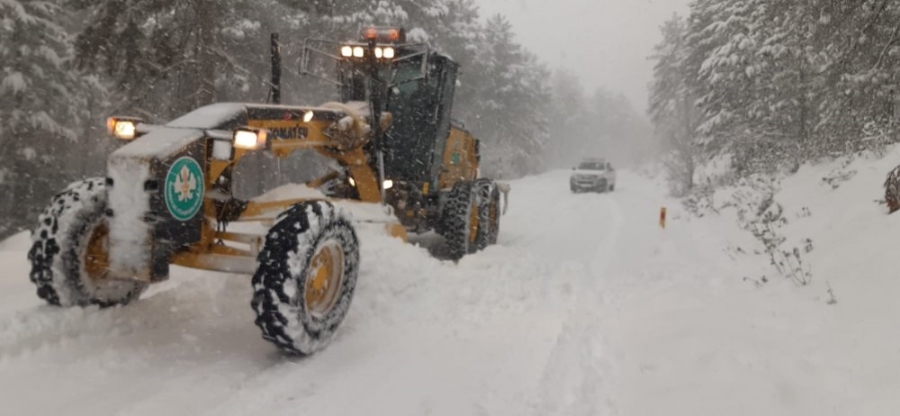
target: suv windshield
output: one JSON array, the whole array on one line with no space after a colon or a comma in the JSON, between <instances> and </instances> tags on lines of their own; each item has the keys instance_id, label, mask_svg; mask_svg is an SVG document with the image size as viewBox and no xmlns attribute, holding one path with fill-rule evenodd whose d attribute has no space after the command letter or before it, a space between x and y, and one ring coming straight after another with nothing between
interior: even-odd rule
<instances>
[{"instance_id":1,"label":"suv windshield","mask_svg":"<svg viewBox=\"0 0 900 416\"><path fill-rule=\"evenodd\" d=\"M579 165L578 169L581 170L596 170L600 171L605 170L605 165L604 163L596 162L584 162Z\"/></svg>"}]
</instances>

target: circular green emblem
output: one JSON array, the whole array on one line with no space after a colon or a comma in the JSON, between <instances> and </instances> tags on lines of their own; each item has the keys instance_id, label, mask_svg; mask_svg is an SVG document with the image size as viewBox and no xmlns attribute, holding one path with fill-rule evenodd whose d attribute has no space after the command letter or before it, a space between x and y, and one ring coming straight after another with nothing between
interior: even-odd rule
<instances>
[{"instance_id":1,"label":"circular green emblem","mask_svg":"<svg viewBox=\"0 0 900 416\"><path fill-rule=\"evenodd\" d=\"M205 185L203 173L197 161L192 158L186 156L180 158L173 163L166 177L165 194L167 208L174 218L180 221L186 221L192 219L201 209L205 192Z\"/></svg>"}]
</instances>

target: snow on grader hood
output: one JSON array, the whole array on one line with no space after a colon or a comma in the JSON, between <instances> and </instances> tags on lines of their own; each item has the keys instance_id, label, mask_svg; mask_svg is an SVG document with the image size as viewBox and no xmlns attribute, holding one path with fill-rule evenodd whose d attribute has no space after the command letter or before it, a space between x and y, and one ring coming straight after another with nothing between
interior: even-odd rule
<instances>
[{"instance_id":1,"label":"snow on grader hood","mask_svg":"<svg viewBox=\"0 0 900 416\"><path fill-rule=\"evenodd\" d=\"M108 161L109 229L109 267L112 277L135 278L149 282L163 280L168 277L168 264L186 262L189 266L236 273L251 273L256 269L254 257L235 257L220 253L196 254L189 252L173 259L184 247L222 236L204 235L204 224L215 219L223 218L224 210L230 210L227 220L238 220L235 215L250 210L254 221L273 220L277 214L300 199L295 198L252 205L254 201L237 201L231 198L231 168L244 151L229 143L235 130L247 125L263 129L269 134L266 146L272 151L286 153L296 149L325 146L321 131L342 127L345 132L358 123L357 133L363 133L348 140L355 146L364 143L366 106L362 103L315 108L225 103L203 107L163 126L136 125L137 133L145 133L112 154ZM379 219L401 235L390 216L385 215ZM252 241L251 253L259 249L260 241ZM355 165L363 163L361 155L357 160L349 160ZM333 143L344 151L349 147ZM341 204L351 208L355 204ZM240 242L251 240L245 236ZM368 195L371 200L378 196Z\"/></svg>"},{"instance_id":2,"label":"snow on grader hood","mask_svg":"<svg viewBox=\"0 0 900 416\"><path fill-rule=\"evenodd\" d=\"M252 275L252 306L264 338L289 353L311 354L325 347L345 317L354 294L360 263L358 229L375 227L405 241L408 232L438 232L446 239L450 261L497 243L502 195L508 195L509 186L479 176L480 149L478 140L464 128L451 124L452 99L456 82L457 64L424 46L403 44L402 31L365 31L366 44L331 45L338 54L324 52L325 58L338 60L341 101L317 107L259 104L221 103L200 108L162 126L149 125L136 118L112 117L107 126L111 136L130 142L109 156L106 177L75 182L55 197L39 219L29 256L32 266L31 277L40 298L59 306L121 305L137 299L150 284L168 279L170 265L199 269ZM248 153L264 150L282 159L299 150L312 150L336 162L329 173L304 184L286 186L249 201L233 197L234 169ZM399 68L415 77L402 81L380 77ZM273 85L279 85L274 75L280 72L278 54L273 56ZM327 50L304 44L304 63L312 52Z\"/></svg>"}]
</instances>

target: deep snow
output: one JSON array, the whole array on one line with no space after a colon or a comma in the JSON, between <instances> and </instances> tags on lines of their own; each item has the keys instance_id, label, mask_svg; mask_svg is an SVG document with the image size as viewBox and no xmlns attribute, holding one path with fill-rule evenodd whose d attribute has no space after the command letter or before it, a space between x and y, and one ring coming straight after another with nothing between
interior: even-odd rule
<instances>
[{"instance_id":1,"label":"deep snow","mask_svg":"<svg viewBox=\"0 0 900 416\"><path fill-rule=\"evenodd\" d=\"M891 229L900 219L876 204L884 174L891 168L891 156L883 160L860 160L848 166L859 173L835 190L820 180L838 166L808 167L782 183L784 191L775 196L791 215L809 206L812 215L793 219L784 229L788 245L810 237L816 248L804 258L813 268L813 284L802 288L774 275L763 256L734 253L737 246L751 254L759 243L739 226L731 209L699 219L685 214L678 201L666 198L664 185L623 171L613 194L570 194L567 170L514 181L508 215L502 218L500 244L455 264L431 258L427 250L371 232L361 233L362 265L356 300L334 343L322 353L305 359L286 359L259 336L249 305L249 278L177 269L171 281L150 289L139 303L116 309L59 309L41 305L28 278L26 236L0 243L0 400L5 415L294 415L298 414L483 415L615 414L624 415L888 415L900 408L900 337L892 321L900 286L891 276ZM663 231L657 223L660 206L669 207L669 226ZM770 276L761 288L742 279ZM829 306L826 281L833 289L839 303Z\"/></svg>"}]
</instances>

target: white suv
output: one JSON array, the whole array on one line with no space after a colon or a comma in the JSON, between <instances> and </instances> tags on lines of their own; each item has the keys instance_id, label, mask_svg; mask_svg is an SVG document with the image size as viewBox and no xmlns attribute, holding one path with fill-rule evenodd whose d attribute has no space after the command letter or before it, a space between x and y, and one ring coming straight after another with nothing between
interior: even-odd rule
<instances>
[{"instance_id":1,"label":"white suv","mask_svg":"<svg viewBox=\"0 0 900 416\"><path fill-rule=\"evenodd\" d=\"M603 159L585 159L580 163L578 167L573 168L573 173L570 179L570 188L574 193L590 191L601 193L614 191L616 183L616 173L611 164Z\"/></svg>"}]
</instances>

